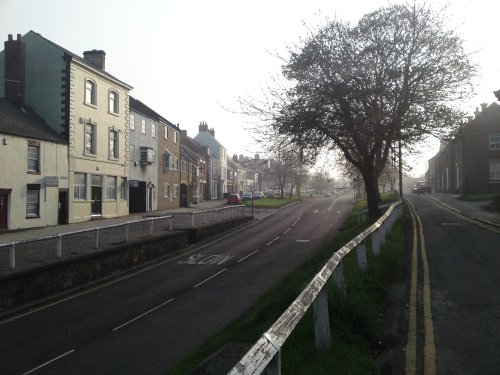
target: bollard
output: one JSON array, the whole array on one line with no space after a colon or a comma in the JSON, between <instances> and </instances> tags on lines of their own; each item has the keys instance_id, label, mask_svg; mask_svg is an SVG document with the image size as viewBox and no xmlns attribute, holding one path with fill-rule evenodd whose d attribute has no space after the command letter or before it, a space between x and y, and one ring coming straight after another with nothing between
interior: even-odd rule
<instances>
[{"instance_id":1,"label":"bollard","mask_svg":"<svg viewBox=\"0 0 500 375\"><path fill-rule=\"evenodd\" d=\"M95 239L95 248L98 249L99 245L99 228L96 228Z\"/></svg>"},{"instance_id":2,"label":"bollard","mask_svg":"<svg viewBox=\"0 0 500 375\"><path fill-rule=\"evenodd\" d=\"M56 257L62 257L62 235L59 235L56 241Z\"/></svg>"},{"instance_id":3,"label":"bollard","mask_svg":"<svg viewBox=\"0 0 500 375\"><path fill-rule=\"evenodd\" d=\"M15 269L16 262L15 261L15 243L12 243L12 244L9 250L9 268L11 269Z\"/></svg>"},{"instance_id":4,"label":"bollard","mask_svg":"<svg viewBox=\"0 0 500 375\"><path fill-rule=\"evenodd\" d=\"M316 297L313 302L314 327L315 331L315 336L316 346L318 350L323 351L328 350L331 346L331 336L329 320L328 301L328 296L326 284L325 284Z\"/></svg>"}]
</instances>

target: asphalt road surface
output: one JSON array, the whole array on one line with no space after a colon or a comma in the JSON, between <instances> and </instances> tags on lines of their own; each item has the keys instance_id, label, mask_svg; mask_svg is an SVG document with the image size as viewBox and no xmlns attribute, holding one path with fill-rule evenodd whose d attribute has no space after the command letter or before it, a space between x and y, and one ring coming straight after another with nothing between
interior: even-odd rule
<instances>
[{"instance_id":1,"label":"asphalt road surface","mask_svg":"<svg viewBox=\"0 0 500 375\"><path fill-rule=\"evenodd\" d=\"M191 249L182 255L93 289L0 323L0 374L161 374L204 341L244 313L273 285L315 253L319 246L331 237L342 224L352 205L348 197L314 199L283 208L275 213L232 231L219 239Z\"/></svg>"},{"instance_id":2,"label":"asphalt road surface","mask_svg":"<svg viewBox=\"0 0 500 375\"><path fill-rule=\"evenodd\" d=\"M418 259L418 278L416 320L416 349L417 356L413 369L409 366L407 353L406 373L451 374L482 374L500 374L500 231L482 227L454 213L429 199L422 196L408 196L422 225L422 241L425 245L424 251L420 248ZM425 302L426 294L426 283L430 288L430 310L426 312ZM411 301L410 303L410 332L411 330ZM412 338L409 331L409 343Z\"/></svg>"}]
</instances>

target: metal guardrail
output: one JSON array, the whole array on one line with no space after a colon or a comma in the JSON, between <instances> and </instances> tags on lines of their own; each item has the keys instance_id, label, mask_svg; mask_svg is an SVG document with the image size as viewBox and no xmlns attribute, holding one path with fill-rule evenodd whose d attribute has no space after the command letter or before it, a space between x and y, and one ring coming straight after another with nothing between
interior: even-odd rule
<instances>
[{"instance_id":1,"label":"metal guardrail","mask_svg":"<svg viewBox=\"0 0 500 375\"><path fill-rule=\"evenodd\" d=\"M20 245L35 243L40 243L43 241L55 239L55 254L58 258L62 257L63 249L63 238L80 234L93 232L94 234L93 239L94 249L98 249L105 242L102 237L102 232L111 228L124 227L123 235L119 235L117 231L113 231L113 241L123 241L128 242L131 230L131 225L136 224L143 224L142 233L147 232L149 236L153 235L155 228L154 221L166 220L169 231L173 231L173 219L172 215L163 215L165 216L151 217L138 220L129 221L122 223L86 229L79 230L41 237L35 239L19 240L0 244L0 248L9 247L9 269L15 269L16 265L16 247ZM77 246L76 241L71 241L68 247L72 247ZM85 246L88 247L88 241ZM87 241L92 239L86 238Z\"/></svg>"},{"instance_id":2,"label":"metal guardrail","mask_svg":"<svg viewBox=\"0 0 500 375\"><path fill-rule=\"evenodd\" d=\"M192 229L201 227L245 216L245 205L236 205L234 206L227 206L214 209L190 212L174 212L168 214L173 217L174 225L174 229Z\"/></svg>"},{"instance_id":3,"label":"metal guardrail","mask_svg":"<svg viewBox=\"0 0 500 375\"><path fill-rule=\"evenodd\" d=\"M228 375L281 375L281 348L296 326L311 305L313 306L316 345L319 350L327 350L331 345L328 305L327 284L330 280L345 291L343 273L342 258L355 249L357 250L358 265L361 271L365 271L367 267L366 247L365 243L371 235L373 255L379 255L381 246L396 220L401 217L403 209L402 201L391 205L387 211L376 222L335 253L296 299L274 324L259 339L241 360L233 368Z\"/></svg>"}]
</instances>

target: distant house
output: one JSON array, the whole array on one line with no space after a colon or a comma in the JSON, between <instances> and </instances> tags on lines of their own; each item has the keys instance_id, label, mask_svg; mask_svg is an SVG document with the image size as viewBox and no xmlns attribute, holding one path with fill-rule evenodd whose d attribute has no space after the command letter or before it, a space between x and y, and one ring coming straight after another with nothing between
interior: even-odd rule
<instances>
[{"instance_id":1,"label":"distant house","mask_svg":"<svg viewBox=\"0 0 500 375\"><path fill-rule=\"evenodd\" d=\"M61 192L67 192L68 186L67 174L68 166L68 151L67 142L50 128L47 123L28 106L21 106L15 102L17 96L10 99L0 99L0 230L11 230L62 224L67 221L67 203L65 197Z\"/></svg>"},{"instance_id":2,"label":"distant house","mask_svg":"<svg viewBox=\"0 0 500 375\"><path fill-rule=\"evenodd\" d=\"M442 192L454 193L463 195L500 192L500 105L493 103L489 105L482 104L482 110L477 109L474 118L470 118L468 122L463 124L457 136L444 144L436 155L429 160L429 168L427 174L429 182L435 191Z\"/></svg>"},{"instance_id":3,"label":"distant house","mask_svg":"<svg viewBox=\"0 0 500 375\"><path fill-rule=\"evenodd\" d=\"M5 46L5 51L0 52L0 76L5 76L6 81L0 80L0 95L7 97L13 93L19 93L19 100L30 107L59 135L68 143L68 168L64 174L67 178L67 185L57 185L61 198L68 206L67 222L77 222L96 218L121 216L129 213L127 196L128 178L128 157L129 93L132 87L109 74L105 69L105 52L100 50L85 51L82 58L34 32L30 30L22 39L20 33L15 41L10 34Z\"/></svg>"},{"instance_id":4,"label":"distant house","mask_svg":"<svg viewBox=\"0 0 500 375\"><path fill-rule=\"evenodd\" d=\"M186 130L181 130L181 156L183 155L188 164L188 169L189 173L185 173L181 178L182 182L180 183L185 183L187 188L187 205L194 203L198 203L206 199L207 191L207 160L204 152L205 148L196 142L195 140L188 136ZM185 187L181 186L181 191Z\"/></svg>"},{"instance_id":5,"label":"distant house","mask_svg":"<svg viewBox=\"0 0 500 375\"><path fill-rule=\"evenodd\" d=\"M222 199L227 190L227 149L218 142L215 137L215 132L213 128L209 129L206 121L199 124L199 133L194 138L199 144L207 148L207 152L210 156L207 161L208 165L208 177L207 175L208 193L209 199Z\"/></svg>"}]
</instances>

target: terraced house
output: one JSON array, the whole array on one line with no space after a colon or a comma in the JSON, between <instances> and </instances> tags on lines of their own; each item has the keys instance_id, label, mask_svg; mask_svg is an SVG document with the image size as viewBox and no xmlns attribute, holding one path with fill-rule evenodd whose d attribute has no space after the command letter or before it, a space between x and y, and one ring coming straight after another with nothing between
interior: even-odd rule
<instances>
[{"instance_id":1,"label":"terraced house","mask_svg":"<svg viewBox=\"0 0 500 375\"><path fill-rule=\"evenodd\" d=\"M49 126L57 134L68 143L68 168L66 172L59 171L59 182L67 178L67 185L58 185L60 198L68 207L66 222L75 222L88 220L92 218L121 216L129 213L127 196L129 167L128 161L129 93L132 87L109 74L105 69L105 52L97 50L85 51L82 58L34 32L31 31L13 42L23 46L24 56L16 56L14 60L25 67L25 76L9 80L5 85L0 81L0 94L16 85L23 89L25 101ZM0 76L2 76L9 62L4 60L5 54L3 51L0 55Z\"/></svg>"}]
</instances>

